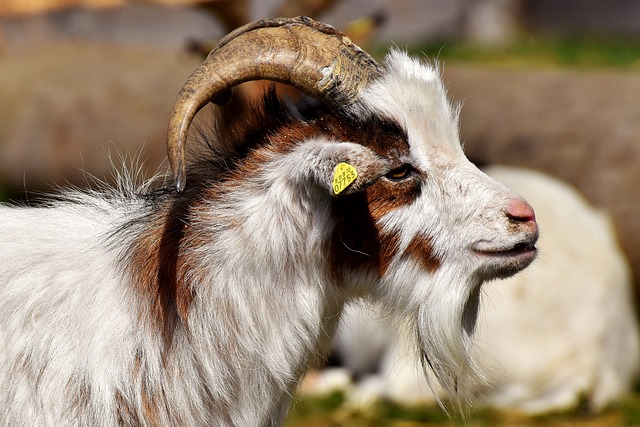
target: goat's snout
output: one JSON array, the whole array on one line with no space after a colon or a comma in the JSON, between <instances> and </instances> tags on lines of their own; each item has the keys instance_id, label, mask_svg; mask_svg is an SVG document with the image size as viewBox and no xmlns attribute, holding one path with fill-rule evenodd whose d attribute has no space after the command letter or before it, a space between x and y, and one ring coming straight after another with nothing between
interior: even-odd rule
<instances>
[{"instance_id":1,"label":"goat's snout","mask_svg":"<svg viewBox=\"0 0 640 427\"><path fill-rule=\"evenodd\" d=\"M519 233L525 233L526 235L524 239L527 246L534 246L538 238L538 225L536 219L535 212L531 205L525 200L519 197L510 200L507 204L504 213L508 220L513 226L513 231Z\"/></svg>"},{"instance_id":2,"label":"goat's snout","mask_svg":"<svg viewBox=\"0 0 640 427\"><path fill-rule=\"evenodd\" d=\"M516 199L512 199L507 205L504 212L508 219L514 222L525 223L530 223L536 224L536 219L535 212L531 205L523 199L518 198Z\"/></svg>"},{"instance_id":3,"label":"goat's snout","mask_svg":"<svg viewBox=\"0 0 640 427\"><path fill-rule=\"evenodd\" d=\"M538 226L534 210L522 197L513 197L508 199L502 209L503 219L506 219L506 229L499 226L493 238L483 238L471 245L471 250L478 256L482 266L481 270L486 274L486 279L490 279L509 276L521 270L527 266L535 259L537 251L536 246L539 234Z\"/></svg>"}]
</instances>

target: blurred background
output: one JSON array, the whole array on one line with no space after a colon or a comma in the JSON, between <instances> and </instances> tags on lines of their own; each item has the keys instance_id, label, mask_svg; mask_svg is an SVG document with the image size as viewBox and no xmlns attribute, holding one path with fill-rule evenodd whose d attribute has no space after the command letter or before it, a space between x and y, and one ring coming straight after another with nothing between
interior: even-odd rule
<instances>
[{"instance_id":1,"label":"blurred background","mask_svg":"<svg viewBox=\"0 0 640 427\"><path fill-rule=\"evenodd\" d=\"M49 191L52 184L87 186L91 176L110 181L113 161L119 164L120 158L139 159L147 176L164 169L166 124L178 90L215 41L237 26L262 17L307 15L342 29L359 44L379 58L392 45L439 60L452 99L462 101L461 134L469 158L481 166L500 164L536 170L570 184L595 208L608 215L633 275L625 284L631 292L622 296L635 304L640 286L640 11L640 0L134 0L0 0L0 200L27 200L34 192ZM292 420L292 425L392 425L395 421L423 425L454 422L431 410L387 410L385 420L364 421L339 415L342 400L330 400L300 405L316 418ZM640 425L640 402L633 388L601 410L585 415L576 404L564 425ZM530 419L482 412L488 423L529 425ZM581 261L568 255L567 264ZM594 312L591 319L597 324L600 314ZM563 276L550 287L562 285ZM572 302L580 306L580 293ZM540 426L551 421L543 417Z\"/></svg>"}]
</instances>

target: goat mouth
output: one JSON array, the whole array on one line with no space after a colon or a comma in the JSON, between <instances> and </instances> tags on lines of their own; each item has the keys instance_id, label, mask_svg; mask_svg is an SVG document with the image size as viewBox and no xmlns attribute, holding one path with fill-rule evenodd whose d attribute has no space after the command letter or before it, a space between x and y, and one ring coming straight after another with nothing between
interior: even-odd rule
<instances>
[{"instance_id":1,"label":"goat mouth","mask_svg":"<svg viewBox=\"0 0 640 427\"><path fill-rule=\"evenodd\" d=\"M488 249L477 247L471 249L477 255L478 255L482 262L479 272L484 279L506 278L522 270L531 264L536 257L537 251L534 240L531 242L521 242L510 247L506 248L492 248Z\"/></svg>"},{"instance_id":2,"label":"goat mouth","mask_svg":"<svg viewBox=\"0 0 640 427\"><path fill-rule=\"evenodd\" d=\"M514 258L531 256L535 256L537 252L537 249L534 243L525 242L521 242L511 247L502 249L490 249L472 248L473 252L482 256L506 258Z\"/></svg>"}]
</instances>

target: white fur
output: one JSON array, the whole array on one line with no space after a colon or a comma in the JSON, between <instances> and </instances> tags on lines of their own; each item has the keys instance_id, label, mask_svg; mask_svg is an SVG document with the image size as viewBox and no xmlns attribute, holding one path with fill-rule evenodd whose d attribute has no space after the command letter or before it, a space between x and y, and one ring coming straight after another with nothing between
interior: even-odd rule
<instances>
[{"instance_id":1,"label":"white fur","mask_svg":"<svg viewBox=\"0 0 640 427\"><path fill-rule=\"evenodd\" d=\"M630 390L640 368L640 342L633 302L630 273L609 220L564 183L535 172L504 167L491 167L487 173L520 193L536 206L536 214L543 233L539 242L541 256L531 267L515 277L484 284L481 306L473 353L492 386L488 387L474 385L473 393L478 395L483 404L535 413L566 409L583 403L593 410L600 410ZM415 361L411 332L396 326L381 312L360 304L347 306L335 345L347 368L365 377L352 393L353 404L366 404L382 396L406 403L431 402L435 398Z\"/></svg>"},{"instance_id":2,"label":"white fur","mask_svg":"<svg viewBox=\"0 0 640 427\"><path fill-rule=\"evenodd\" d=\"M344 303L358 296L368 295L409 320L443 387L452 394L459 393L459 378L474 372L470 349L478 286L495 275L500 262L474 253L469 247L479 242L497 249L509 248L531 234L531 228L519 230L504 216L507 204L520 198L476 169L464 156L458 139L457 116L448 103L436 70L395 51L386 61L387 74L370 86L352 112L361 117L377 115L396 120L407 132L412 151L405 160L423 171L420 198L380 219L380 230L399 235L399 249L383 278L355 268L345 272L346 283L334 283L328 267L327 241L336 223L331 211L331 173L337 161L348 161L360 170L374 171L356 181L348 191L360 191L362 178L374 180L388 171L388 162L361 145L313 137L286 153L273 153L255 174L219 190L219 197L191 206L180 255L190 261L185 280L194 292L187 319L172 324L169 342L160 330L152 296L141 292L132 272L132 248L147 235L156 236L173 195L153 201L130 190L103 194L67 194L66 199L41 208L0 207L0 425L209 425L260 426L281 424L298 381L309 366L326 354ZM402 255L413 236L429 236L441 266L434 272L424 271L419 261Z\"/></svg>"}]
</instances>

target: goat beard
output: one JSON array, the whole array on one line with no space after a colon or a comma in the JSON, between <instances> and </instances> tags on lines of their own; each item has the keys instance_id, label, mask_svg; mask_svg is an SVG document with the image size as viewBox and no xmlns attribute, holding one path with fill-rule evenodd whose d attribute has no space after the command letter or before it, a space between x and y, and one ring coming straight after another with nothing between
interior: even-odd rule
<instances>
[{"instance_id":1,"label":"goat beard","mask_svg":"<svg viewBox=\"0 0 640 427\"><path fill-rule=\"evenodd\" d=\"M457 283L435 283L435 288L431 288L417 311L415 318L415 328L422 364L430 386L440 405L446 409L451 404L460 409L472 400L474 393L488 384L488 380L483 377L477 364L472 357L473 339L480 301L481 282L472 283L461 281Z\"/></svg>"}]
</instances>

